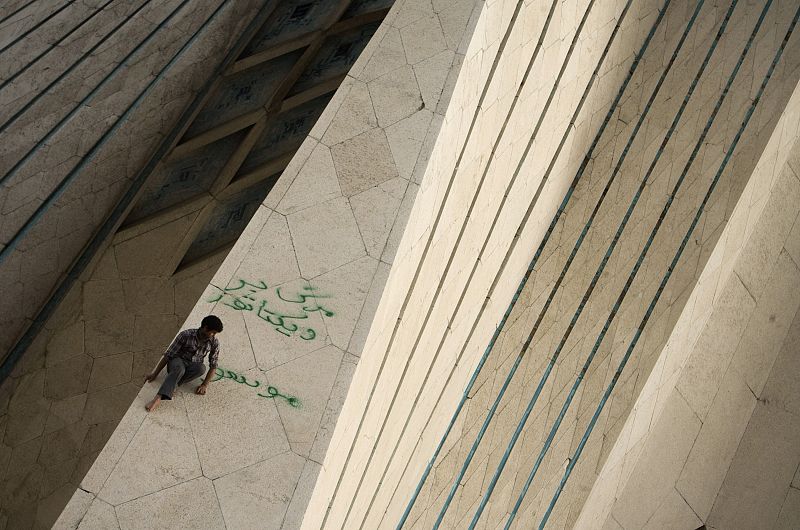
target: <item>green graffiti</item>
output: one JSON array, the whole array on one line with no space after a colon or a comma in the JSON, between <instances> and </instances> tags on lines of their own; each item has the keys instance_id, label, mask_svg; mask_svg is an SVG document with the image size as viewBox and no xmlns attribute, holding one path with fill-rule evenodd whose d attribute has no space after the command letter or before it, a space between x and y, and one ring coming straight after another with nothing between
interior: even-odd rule
<instances>
[{"instance_id":1,"label":"green graffiti","mask_svg":"<svg viewBox=\"0 0 800 530\"><path fill-rule=\"evenodd\" d=\"M317 300L330 297L316 292L315 288L311 286L304 286L300 292L288 295L279 286L271 290L264 280L257 282L251 282L239 279L216 295L207 301L211 303L221 301L227 306L239 311L246 311L255 312L256 316L269 324L277 331L288 337L300 330L299 337L304 340L313 340L316 336L316 331L310 327L302 327L290 320L300 320L307 319L310 313L318 312L327 317L332 317L336 313L322 306ZM283 308L288 304L293 304L287 308Z\"/></svg>"},{"instance_id":2,"label":"green graffiti","mask_svg":"<svg viewBox=\"0 0 800 530\"><path fill-rule=\"evenodd\" d=\"M256 380L249 382L245 376L232 371L217 366L215 373L216 378L211 381L218 381L223 378L232 380L240 384L246 385L252 388L257 388L261 387L262 383ZM266 395L258 391L257 396L269 399L274 399L278 398L286 401L288 405L294 408L301 408L302 404L298 397L284 395L276 388L270 385L264 385L266 388Z\"/></svg>"}]
</instances>

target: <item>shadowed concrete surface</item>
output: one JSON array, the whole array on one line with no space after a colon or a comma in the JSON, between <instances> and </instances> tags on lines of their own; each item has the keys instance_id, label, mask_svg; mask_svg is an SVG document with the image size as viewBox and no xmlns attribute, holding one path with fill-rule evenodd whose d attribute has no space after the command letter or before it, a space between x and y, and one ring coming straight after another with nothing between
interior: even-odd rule
<instances>
[{"instance_id":1,"label":"shadowed concrete surface","mask_svg":"<svg viewBox=\"0 0 800 530\"><path fill-rule=\"evenodd\" d=\"M215 56L202 62L172 118L151 102L161 133L151 144L133 142L155 131L153 124L126 133L143 155L126 163L136 178L106 203L84 199L97 221L43 293L7 348L3 392L0 522L8 527L106 528L700 528L794 528L800 524L797 334L800 188L797 165L800 10L790 0L531 0L450 0L233 2L217 15L240 10L222 44L186 46ZM140 385L174 335L212 312L223 319L221 364L205 397L188 385L150 414L143 409L163 379ZM56 206L38 184L11 192L15 175L39 159L24 152L52 132L69 109L8 129L19 153L2 158L11 176L2 183L6 201L31 228L3 210L10 256L27 246ZM0 12L8 56L33 57L51 43L38 32L78 7L25 2ZM131 16L152 30L162 64L172 55L169 12L182 4L154 1L160 17ZM40 59L0 88L24 112L26 99L50 89L20 89ZM120 97L110 102L109 142L135 124ZM63 28L72 28L95 11L85 9ZM33 267L52 267L51 260L29 255ZM79 112L64 120L64 130L81 122ZM89 142L74 161L93 159ZM94 111L91 99L77 103L81 113ZM39 179L56 179L44 164Z\"/></svg>"}]
</instances>

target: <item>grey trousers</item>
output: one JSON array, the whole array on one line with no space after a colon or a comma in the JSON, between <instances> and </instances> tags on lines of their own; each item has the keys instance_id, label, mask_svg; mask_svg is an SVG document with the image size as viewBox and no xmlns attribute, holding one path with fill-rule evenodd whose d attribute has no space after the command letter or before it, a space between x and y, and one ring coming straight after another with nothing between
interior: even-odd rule
<instances>
[{"instance_id":1,"label":"grey trousers","mask_svg":"<svg viewBox=\"0 0 800 530\"><path fill-rule=\"evenodd\" d=\"M170 400L177 386L198 378L204 374L206 370L205 364L201 362L190 362L178 357L176 357L168 361L167 366L167 375L158 392L162 399Z\"/></svg>"}]
</instances>

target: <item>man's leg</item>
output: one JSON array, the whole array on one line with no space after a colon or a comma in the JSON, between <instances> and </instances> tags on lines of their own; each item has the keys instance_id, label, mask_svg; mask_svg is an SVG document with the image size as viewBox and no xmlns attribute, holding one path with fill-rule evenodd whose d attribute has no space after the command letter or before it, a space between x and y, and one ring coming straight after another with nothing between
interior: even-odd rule
<instances>
[{"instance_id":1,"label":"man's leg","mask_svg":"<svg viewBox=\"0 0 800 530\"><path fill-rule=\"evenodd\" d=\"M181 359L176 357L170 360L167 365L167 370L168 374L160 388L158 394L162 399L171 400L176 387L178 383L184 376L187 370L187 364Z\"/></svg>"},{"instance_id":2,"label":"man's leg","mask_svg":"<svg viewBox=\"0 0 800 530\"><path fill-rule=\"evenodd\" d=\"M206 367L204 363L200 362L193 362L188 364L183 375L179 380L178 385L184 384L200 377L205 373Z\"/></svg>"}]
</instances>

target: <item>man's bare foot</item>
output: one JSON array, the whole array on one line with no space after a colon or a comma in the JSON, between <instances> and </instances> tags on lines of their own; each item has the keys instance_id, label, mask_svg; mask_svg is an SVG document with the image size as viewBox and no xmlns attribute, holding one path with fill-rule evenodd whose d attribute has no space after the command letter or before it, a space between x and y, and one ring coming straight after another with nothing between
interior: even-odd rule
<instances>
[{"instance_id":1,"label":"man's bare foot","mask_svg":"<svg viewBox=\"0 0 800 530\"><path fill-rule=\"evenodd\" d=\"M148 412L152 412L153 411L157 408L160 403L161 399L161 396L157 394L151 401L147 403L145 407Z\"/></svg>"}]
</instances>

